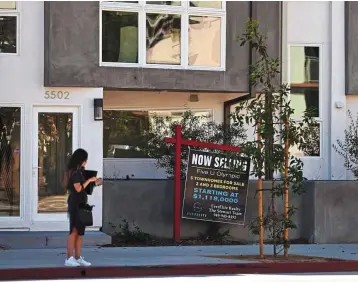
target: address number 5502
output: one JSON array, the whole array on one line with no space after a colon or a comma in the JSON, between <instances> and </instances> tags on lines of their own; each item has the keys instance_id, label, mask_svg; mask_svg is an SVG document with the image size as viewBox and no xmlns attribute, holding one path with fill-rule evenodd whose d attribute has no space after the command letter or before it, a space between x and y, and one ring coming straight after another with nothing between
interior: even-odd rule
<instances>
[{"instance_id":1,"label":"address number 5502","mask_svg":"<svg viewBox=\"0 0 358 282\"><path fill-rule=\"evenodd\" d=\"M68 91L46 91L44 95L44 98L47 99L61 99L59 100L65 99L69 99L69 95L70 95Z\"/></svg>"}]
</instances>

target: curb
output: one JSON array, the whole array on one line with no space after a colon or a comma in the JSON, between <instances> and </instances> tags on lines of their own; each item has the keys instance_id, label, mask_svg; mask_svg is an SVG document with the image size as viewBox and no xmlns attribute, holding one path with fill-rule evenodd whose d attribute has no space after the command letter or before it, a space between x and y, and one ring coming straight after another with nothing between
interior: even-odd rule
<instances>
[{"instance_id":1,"label":"curb","mask_svg":"<svg viewBox=\"0 0 358 282\"><path fill-rule=\"evenodd\" d=\"M214 275L233 274L265 274L304 273L312 273L319 272L323 273L344 272L351 272L358 271L358 261L348 261L344 262L315 262L293 263L239 263L217 264L178 265L137 266L94 267L82 268L57 267L45 268L27 268L5 269L0 269L0 281L29 280L71 279L80 278L118 278L162 276Z\"/></svg>"}]
</instances>

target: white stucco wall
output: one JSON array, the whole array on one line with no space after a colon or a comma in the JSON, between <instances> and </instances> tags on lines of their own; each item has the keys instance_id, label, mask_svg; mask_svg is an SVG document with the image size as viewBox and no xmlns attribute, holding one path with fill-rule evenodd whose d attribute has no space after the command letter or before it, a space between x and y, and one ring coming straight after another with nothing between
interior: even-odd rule
<instances>
[{"instance_id":1,"label":"white stucco wall","mask_svg":"<svg viewBox=\"0 0 358 282\"><path fill-rule=\"evenodd\" d=\"M142 91L104 91L104 109L136 109L165 110L188 109L198 109L211 110L213 113L213 119L219 123L223 122L223 105L225 101L235 98L244 94L206 93L196 93L199 97L199 102L189 102L189 97L191 93L187 92L164 92L154 91L150 92ZM106 158L104 161L104 176L107 178L124 178L128 175L134 179L166 179L166 175L164 171L155 167L155 160L149 159L122 159Z\"/></svg>"},{"instance_id":2,"label":"white stucco wall","mask_svg":"<svg viewBox=\"0 0 358 282\"><path fill-rule=\"evenodd\" d=\"M34 184L37 178L33 178L33 167L38 166L34 164L33 155L37 140L35 140L36 134L33 129L34 125L33 110L35 106L56 107L73 107L79 110L79 123L74 125L74 129L79 131L79 141L76 148L80 146L89 152L88 168L98 170L101 177L102 173L102 161L103 157L102 148L102 122L95 122L93 118L93 98L103 98L103 89L66 88L58 89L48 89L43 87L44 75L44 2L20 2L20 50L18 55L12 55L0 54L0 106L12 105L21 106L22 110L21 178L21 218L10 218L0 217L0 228L25 227L34 230L68 230L67 215L63 215L64 221L56 222L50 215L47 220L35 220L34 209L34 202L36 190ZM90 201L96 205L94 212L95 226L102 226L102 192L97 187ZM60 90L69 92L69 100L51 99L45 99L46 90Z\"/></svg>"}]
</instances>

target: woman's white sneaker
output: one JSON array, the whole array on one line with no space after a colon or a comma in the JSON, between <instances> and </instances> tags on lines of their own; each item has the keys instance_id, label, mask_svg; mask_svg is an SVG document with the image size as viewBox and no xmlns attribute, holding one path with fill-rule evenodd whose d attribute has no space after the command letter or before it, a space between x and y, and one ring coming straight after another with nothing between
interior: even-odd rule
<instances>
[{"instance_id":1,"label":"woman's white sneaker","mask_svg":"<svg viewBox=\"0 0 358 282\"><path fill-rule=\"evenodd\" d=\"M73 256L65 260L65 266L73 267L77 267L81 265Z\"/></svg>"},{"instance_id":2,"label":"woman's white sneaker","mask_svg":"<svg viewBox=\"0 0 358 282\"><path fill-rule=\"evenodd\" d=\"M91 266L91 263L86 261L83 257L81 257L76 261L82 266Z\"/></svg>"}]
</instances>

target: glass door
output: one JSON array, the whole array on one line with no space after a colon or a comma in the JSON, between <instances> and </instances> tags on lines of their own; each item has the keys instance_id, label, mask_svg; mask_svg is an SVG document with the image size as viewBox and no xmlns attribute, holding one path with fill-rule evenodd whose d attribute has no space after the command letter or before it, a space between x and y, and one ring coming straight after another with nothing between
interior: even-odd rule
<instances>
[{"instance_id":1,"label":"glass door","mask_svg":"<svg viewBox=\"0 0 358 282\"><path fill-rule=\"evenodd\" d=\"M20 180L20 162L21 130L21 107L0 107L0 219L3 217L20 217L20 201L21 197Z\"/></svg>"},{"instance_id":2,"label":"glass door","mask_svg":"<svg viewBox=\"0 0 358 282\"><path fill-rule=\"evenodd\" d=\"M72 153L78 146L78 108L35 108L34 113L35 118L34 131L34 144L33 177L35 192L34 206L35 220L44 221L67 221L67 194L63 185L64 175L68 161Z\"/></svg>"}]
</instances>

